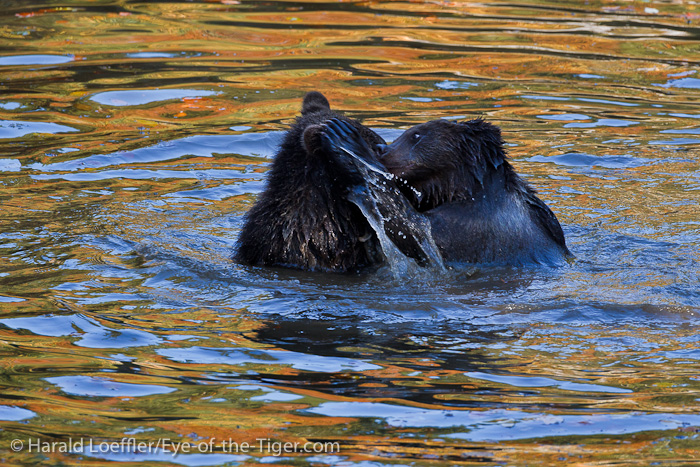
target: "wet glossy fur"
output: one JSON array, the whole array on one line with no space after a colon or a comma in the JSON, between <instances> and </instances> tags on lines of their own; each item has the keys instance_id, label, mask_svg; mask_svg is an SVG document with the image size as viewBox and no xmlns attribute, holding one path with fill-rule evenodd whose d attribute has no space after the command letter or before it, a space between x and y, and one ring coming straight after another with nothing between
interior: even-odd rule
<instances>
[{"instance_id":1,"label":"wet glossy fur","mask_svg":"<svg viewBox=\"0 0 700 467\"><path fill-rule=\"evenodd\" d=\"M436 120L410 128L393 143L385 148L381 160L389 171L405 180L422 194L416 197L414 190L404 190L414 207L430 219L433 237L445 260L475 263L489 263L526 264L533 263L558 264L571 255L566 245L562 229L554 214L536 195L534 190L516 174L506 157L499 129L483 120L474 120L462 123Z\"/></svg>"},{"instance_id":2,"label":"wet glossy fur","mask_svg":"<svg viewBox=\"0 0 700 467\"><path fill-rule=\"evenodd\" d=\"M378 135L356 121L331 111L327 99L321 94L313 91L304 98L301 115L287 133L268 173L267 187L247 214L235 248L234 260L248 265L282 266L315 271L343 272L355 271L382 261L381 251L376 236L358 208L347 200L348 187L362 182L356 179L323 148L320 137L323 123L332 118L337 118L349 123L366 142L372 146L385 142Z\"/></svg>"}]
</instances>

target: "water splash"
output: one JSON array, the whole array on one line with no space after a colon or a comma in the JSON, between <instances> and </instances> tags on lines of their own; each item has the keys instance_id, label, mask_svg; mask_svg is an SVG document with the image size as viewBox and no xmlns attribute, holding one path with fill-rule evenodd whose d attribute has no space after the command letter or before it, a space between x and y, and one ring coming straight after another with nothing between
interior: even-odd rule
<instances>
[{"instance_id":1,"label":"water splash","mask_svg":"<svg viewBox=\"0 0 700 467\"><path fill-rule=\"evenodd\" d=\"M441 255L431 234L431 225L427 218L416 212L396 186L396 177L376 165L361 158L346 148L340 148L348 154L365 181L366 185L355 187L349 194L349 200L359 208L378 236L386 262L394 278L404 278L422 274L427 270L432 273L444 273L446 269ZM403 252L410 251L410 256Z\"/></svg>"}]
</instances>

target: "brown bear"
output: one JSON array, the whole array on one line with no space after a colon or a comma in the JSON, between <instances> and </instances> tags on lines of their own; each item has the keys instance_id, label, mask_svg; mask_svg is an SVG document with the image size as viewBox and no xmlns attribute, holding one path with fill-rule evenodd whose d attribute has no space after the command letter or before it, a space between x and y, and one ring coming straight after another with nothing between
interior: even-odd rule
<instances>
[{"instance_id":1,"label":"brown bear","mask_svg":"<svg viewBox=\"0 0 700 467\"><path fill-rule=\"evenodd\" d=\"M359 207L349 200L350 190L365 184L363 172L357 170L356 161L343 151L336 152L328 149L328 139L321 134L327 129L324 123L331 119L337 119L353 131L353 137L361 139L371 160L376 160L375 148L385 144L384 140L370 129L351 119L331 111L328 100L319 92L309 92L303 100L301 115L287 132L269 170L266 187L245 217L243 227L237 240L233 259L240 263L250 265L287 267L313 271L340 272L355 272L384 262L385 257L376 233ZM426 235L422 230L415 233L393 228L390 222L386 224L387 234L403 254L422 260L421 251L414 238ZM395 202L408 204L401 196Z\"/></svg>"},{"instance_id":2,"label":"brown bear","mask_svg":"<svg viewBox=\"0 0 700 467\"><path fill-rule=\"evenodd\" d=\"M445 261L472 263L497 263L513 265L540 264L557 265L572 256L566 245L563 230L554 214L527 183L517 175L506 157L500 131L497 127L479 119L460 123L443 120L437 120L418 125L406 131L389 146L380 145L380 161L390 173L407 183L397 183L402 193L410 202L410 207L402 212L394 212L393 217L408 225L415 225L415 219L427 219L435 243ZM351 153L366 161L376 159L375 148L370 148L359 136L358 131L341 121L327 123L324 138L330 152ZM392 196L383 192L384 199Z\"/></svg>"}]
</instances>

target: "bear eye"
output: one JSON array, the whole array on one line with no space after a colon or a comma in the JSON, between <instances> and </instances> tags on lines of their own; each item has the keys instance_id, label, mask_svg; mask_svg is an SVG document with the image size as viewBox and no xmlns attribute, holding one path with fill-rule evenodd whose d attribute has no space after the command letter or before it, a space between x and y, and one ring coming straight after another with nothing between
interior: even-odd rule
<instances>
[{"instance_id":1,"label":"bear eye","mask_svg":"<svg viewBox=\"0 0 700 467\"><path fill-rule=\"evenodd\" d=\"M418 141L421 137L420 133L414 133L413 138L414 141Z\"/></svg>"}]
</instances>

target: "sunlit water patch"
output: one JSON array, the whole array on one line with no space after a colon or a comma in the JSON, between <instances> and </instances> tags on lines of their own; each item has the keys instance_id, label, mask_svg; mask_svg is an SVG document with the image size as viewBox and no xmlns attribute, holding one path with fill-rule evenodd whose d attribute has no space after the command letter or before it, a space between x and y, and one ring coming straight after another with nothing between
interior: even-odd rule
<instances>
[{"instance_id":1,"label":"sunlit water patch","mask_svg":"<svg viewBox=\"0 0 700 467\"><path fill-rule=\"evenodd\" d=\"M77 129L66 126L53 123L34 122L24 121L0 120L0 139L6 139L19 138L29 134L78 132Z\"/></svg>"},{"instance_id":2,"label":"sunlit water patch","mask_svg":"<svg viewBox=\"0 0 700 467\"><path fill-rule=\"evenodd\" d=\"M70 62L74 60L73 56L45 54L32 54L30 55L11 55L0 57L0 66L10 66L33 65L55 65Z\"/></svg>"},{"instance_id":3,"label":"sunlit water patch","mask_svg":"<svg viewBox=\"0 0 700 467\"><path fill-rule=\"evenodd\" d=\"M101 104L116 106L134 106L148 104L161 101L176 100L187 98L195 98L216 95L215 91L179 89L153 89L148 90L109 91L93 95L90 99Z\"/></svg>"}]
</instances>

